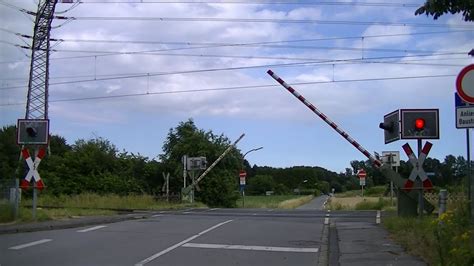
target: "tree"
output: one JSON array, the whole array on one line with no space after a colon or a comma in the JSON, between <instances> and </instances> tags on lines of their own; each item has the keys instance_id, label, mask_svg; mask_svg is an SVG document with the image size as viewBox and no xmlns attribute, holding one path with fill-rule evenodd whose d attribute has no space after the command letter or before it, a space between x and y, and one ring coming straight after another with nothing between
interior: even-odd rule
<instances>
[{"instance_id":1,"label":"tree","mask_svg":"<svg viewBox=\"0 0 474 266\"><path fill-rule=\"evenodd\" d=\"M415 11L415 15L425 14L428 16L432 15L435 20L441 16L447 13L455 14L462 12L463 17L465 21L474 21L474 1L470 0L446 0L442 1L438 0L427 0L424 5L420 7Z\"/></svg>"},{"instance_id":2,"label":"tree","mask_svg":"<svg viewBox=\"0 0 474 266\"><path fill-rule=\"evenodd\" d=\"M5 179L12 179L17 176L15 176L15 171L18 165L20 152L20 148L16 143L16 126L12 125L10 126L5 126L0 129L0 180Z\"/></svg>"},{"instance_id":3,"label":"tree","mask_svg":"<svg viewBox=\"0 0 474 266\"><path fill-rule=\"evenodd\" d=\"M246 190L251 195L265 195L266 190L267 191L273 191L276 186L276 184L271 175L256 175L255 177L249 178L248 183Z\"/></svg>"},{"instance_id":4,"label":"tree","mask_svg":"<svg viewBox=\"0 0 474 266\"><path fill-rule=\"evenodd\" d=\"M197 128L192 119L187 120L189 121L179 123L178 127L170 129L166 140L163 146L164 153L159 156L163 163L165 169L176 176L182 176L183 170L181 159L184 154L193 157L204 156L210 164L214 162L231 144L228 138L223 135L216 135L211 131L206 131ZM237 149L232 149L230 153L224 157L208 175L203 180L199 185L202 191L196 193L196 198L202 201L209 206L220 207L233 207L238 197L238 193L236 193L238 181L238 171L241 167L242 160L242 156ZM179 190L182 186L182 178L177 178L174 183L170 183L173 189Z\"/></svg>"}]
</instances>

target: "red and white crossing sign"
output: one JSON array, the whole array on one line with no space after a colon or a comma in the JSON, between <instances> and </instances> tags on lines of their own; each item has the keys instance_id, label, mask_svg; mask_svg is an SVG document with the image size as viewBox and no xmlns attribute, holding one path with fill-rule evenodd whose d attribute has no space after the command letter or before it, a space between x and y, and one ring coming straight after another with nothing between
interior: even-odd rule
<instances>
[{"instance_id":1,"label":"red and white crossing sign","mask_svg":"<svg viewBox=\"0 0 474 266\"><path fill-rule=\"evenodd\" d=\"M405 152L409 158L409 162L413 165L412 171L408 179L405 183L404 188L406 190L412 189L415 181L417 177L421 177L420 178L423 184L423 188L427 190L433 189L433 185L423 168L423 164L432 146L432 143L426 142L418 159L414 154L413 151L408 143L402 146Z\"/></svg>"},{"instance_id":2,"label":"red and white crossing sign","mask_svg":"<svg viewBox=\"0 0 474 266\"><path fill-rule=\"evenodd\" d=\"M20 186L23 190L28 188L32 178L34 179L36 183L36 187L40 190L44 189L44 184L37 170L41 161L44 157L46 154L46 152L44 148L40 148L36 157L34 161L33 160L28 150L29 149L24 148L22 151L22 156L25 160L28 166L29 170L26 176L21 182Z\"/></svg>"},{"instance_id":3,"label":"red and white crossing sign","mask_svg":"<svg viewBox=\"0 0 474 266\"><path fill-rule=\"evenodd\" d=\"M246 172L243 170L242 170L239 172L240 184L242 186L246 184Z\"/></svg>"}]
</instances>

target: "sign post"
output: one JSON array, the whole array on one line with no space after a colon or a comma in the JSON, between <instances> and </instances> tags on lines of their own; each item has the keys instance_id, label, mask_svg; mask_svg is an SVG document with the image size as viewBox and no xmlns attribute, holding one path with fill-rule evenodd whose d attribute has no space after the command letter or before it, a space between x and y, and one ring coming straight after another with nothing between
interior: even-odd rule
<instances>
[{"instance_id":1,"label":"sign post","mask_svg":"<svg viewBox=\"0 0 474 266\"><path fill-rule=\"evenodd\" d=\"M246 176L246 172L245 170L241 170L239 173L240 185L240 189L242 193L242 207L246 206L245 205L245 194Z\"/></svg>"},{"instance_id":2,"label":"sign post","mask_svg":"<svg viewBox=\"0 0 474 266\"><path fill-rule=\"evenodd\" d=\"M471 64L462 69L458 75L456 81L456 88L457 94L455 93L456 122L456 128L466 128L467 155L468 169L468 198L470 201L470 216L471 224L474 224L474 178L471 173L470 143L470 128L474 127L474 105L474 64Z\"/></svg>"},{"instance_id":3,"label":"sign post","mask_svg":"<svg viewBox=\"0 0 474 266\"><path fill-rule=\"evenodd\" d=\"M357 174L360 180L360 184L362 191L362 198L364 195L364 187L366 184L366 178L367 174L365 170L363 169L359 169Z\"/></svg>"}]
</instances>

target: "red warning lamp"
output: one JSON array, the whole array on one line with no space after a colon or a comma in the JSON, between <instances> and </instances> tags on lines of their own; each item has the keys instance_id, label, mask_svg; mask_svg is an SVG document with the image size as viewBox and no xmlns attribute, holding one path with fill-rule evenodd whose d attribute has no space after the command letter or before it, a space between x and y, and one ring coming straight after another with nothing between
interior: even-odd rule
<instances>
[{"instance_id":1,"label":"red warning lamp","mask_svg":"<svg viewBox=\"0 0 474 266\"><path fill-rule=\"evenodd\" d=\"M417 118L415 121L415 128L417 131L421 131L424 130L425 124L425 120L422 118Z\"/></svg>"}]
</instances>

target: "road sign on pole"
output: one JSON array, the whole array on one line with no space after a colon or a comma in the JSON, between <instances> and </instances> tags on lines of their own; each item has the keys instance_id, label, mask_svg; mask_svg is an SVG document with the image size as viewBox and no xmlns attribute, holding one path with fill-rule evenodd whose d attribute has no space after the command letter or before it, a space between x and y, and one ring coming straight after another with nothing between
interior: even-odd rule
<instances>
[{"instance_id":1,"label":"road sign on pole","mask_svg":"<svg viewBox=\"0 0 474 266\"><path fill-rule=\"evenodd\" d=\"M23 189L27 189L29 186L29 184L32 180L36 182L34 182L34 189L38 189L41 190L44 188L44 184L39 174L38 170L37 170L41 161L44 157L46 154L46 152L44 148L40 148L38 153L34 161L31 157L29 151L25 147L22 151L22 155L26 162L29 169L29 170L25 178L21 181L21 185L19 186Z\"/></svg>"},{"instance_id":2,"label":"road sign on pole","mask_svg":"<svg viewBox=\"0 0 474 266\"><path fill-rule=\"evenodd\" d=\"M426 142L418 159L413 152L413 151L408 143L402 146L404 150L409 158L409 162L413 165L412 171L408 179L405 184L404 189L407 190L412 189L415 181L418 176L423 183L423 189L430 190L434 187L423 168L423 164L432 146L431 142Z\"/></svg>"},{"instance_id":3,"label":"road sign on pole","mask_svg":"<svg viewBox=\"0 0 474 266\"><path fill-rule=\"evenodd\" d=\"M458 75L456 81L456 89L460 97L466 102L470 103L474 103L474 64L471 64L462 69L460 73Z\"/></svg>"}]
</instances>

